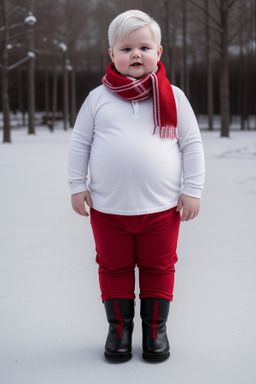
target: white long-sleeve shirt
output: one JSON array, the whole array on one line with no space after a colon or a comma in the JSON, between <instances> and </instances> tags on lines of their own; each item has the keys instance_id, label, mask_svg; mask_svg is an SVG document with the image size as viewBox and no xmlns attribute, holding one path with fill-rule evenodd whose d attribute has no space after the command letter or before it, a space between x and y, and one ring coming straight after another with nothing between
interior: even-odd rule
<instances>
[{"instance_id":1,"label":"white long-sleeve shirt","mask_svg":"<svg viewBox=\"0 0 256 384\"><path fill-rule=\"evenodd\" d=\"M125 215L137 215L164 211L177 205L178 199L181 193L200 199L204 181L204 158L202 142L198 125L193 111L184 93L178 88L173 85L173 90L177 108L178 132L178 139L160 138L158 132L153 136L153 104L152 97L144 101L138 102L131 102L123 99L112 92L102 84L89 93L78 114L71 138L68 159L68 180L72 195L89 189L94 208L105 213ZM89 169L89 182L87 187L88 171Z\"/></svg>"}]
</instances>

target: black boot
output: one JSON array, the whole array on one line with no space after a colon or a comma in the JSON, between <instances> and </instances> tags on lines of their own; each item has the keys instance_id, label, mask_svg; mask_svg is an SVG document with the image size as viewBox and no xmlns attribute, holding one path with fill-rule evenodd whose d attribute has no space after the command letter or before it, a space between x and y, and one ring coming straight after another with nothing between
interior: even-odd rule
<instances>
[{"instance_id":1,"label":"black boot","mask_svg":"<svg viewBox=\"0 0 256 384\"><path fill-rule=\"evenodd\" d=\"M170 304L169 300L158 298L146 298L141 300L141 316L142 320L143 342L143 359L150 361L163 361L170 357L170 352L169 344L166 332L166 324L168 316Z\"/></svg>"},{"instance_id":2,"label":"black boot","mask_svg":"<svg viewBox=\"0 0 256 384\"><path fill-rule=\"evenodd\" d=\"M130 359L132 355L131 351L132 351L131 341L133 328L134 308L134 299L110 299L105 301L104 302L105 307L108 323L109 321L109 330L105 346L105 352L104 354L107 359L114 361L126 361Z\"/></svg>"}]
</instances>

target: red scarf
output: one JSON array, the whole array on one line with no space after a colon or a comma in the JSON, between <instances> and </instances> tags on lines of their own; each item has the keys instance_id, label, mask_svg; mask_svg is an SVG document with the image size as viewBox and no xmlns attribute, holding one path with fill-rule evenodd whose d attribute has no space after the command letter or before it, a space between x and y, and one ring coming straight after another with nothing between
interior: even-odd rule
<instances>
[{"instance_id":1,"label":"red scarf","mask_svg":"<svg viewBox=\"0 0 256 384\"><path fill-rule=\"evenodd\" d=\"M177 115L176 104L173 93L172 87L166 76L166 71L164 65L160 62L158 62L158 69L157 74L151 73L138 80L132 80L119 74L115 68L114 63L111 63L107 68L107 72L102 81L106 87L119 96L127 100L134 101L141 101L153 96L153 106L154 128L153 135L158 131L161 138L170 138L172 139L177 138Z\"/></svg>"}]
</instances>

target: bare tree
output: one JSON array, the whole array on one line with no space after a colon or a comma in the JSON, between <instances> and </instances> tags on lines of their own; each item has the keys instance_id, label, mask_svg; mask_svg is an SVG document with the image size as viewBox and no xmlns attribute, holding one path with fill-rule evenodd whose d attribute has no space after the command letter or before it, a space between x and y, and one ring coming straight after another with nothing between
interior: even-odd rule
<instances>
[{"instance_id":1,"label":"bare tree","mask_svg":"<svg viewBox=\"0 0 256 384\"><path fill-rule=\"evenodd\" d=\"M65 83L64 88L66 87L65 95L66 99L64 102L64 111L66 107L66 117L67 119L70 110L70 126L74 126L76 111L76 63L77 57L76 59L77 44L81 39L86 28L85 18L86 20L90 11L90 2L84 2L77 6L77 2L73 0L66 0L64 4L62 17L63 19L63 24L65 28L62 32L63 38L67 45L67 50L65 62ZM70 109L68 103L68 96L70 93Z\"/></svg>"},{"instance_id":2,"label":"bare tree","mask_svg":"<svg viewBox=\"0 0 256 384\"><path fill-rule=\"evenodd\" d=\"M250 86L250 83L252 83L253 76L253 68L255 68L254 52L255 48L254 26L255 9L253 13L253 3L249 0L243 1L239 0L236 10L239 29L237 45L239 46L239 61L237 70L239 83L238 88L238 103L240 115L241 130L250 129L248 94Z\"/></svg>"},{"instance_id":3,"label":"bare tree","mask_svg":"<svg viewBox=\"0 0 256 384\"><path fill-rule=\"evenodd\" d=\"M209 14L209 2L208 0L204 0L205 11L205 39L206 37L205 46L206 61L207 81L207 102L208 122L209 130L213 130L213 88L212 67L211 53L210 44L210 32L211 34L209 23L210 25Z\"/></svg>"},{"instance_id":4,"label":"bare tree","mask_svg":"<svg viewBox=\"0 0 256 384\"><path fill-rule=\"evenodd\" d=\"M26 10L20 7L22 6L17 6L9 1L7 0L1 0L0 5L0 10L3 24L0 30L2 43L1 46L1 69L2 91L3 117L4 123L3 138L3 142L11 142L10 121L10 110L9 89L8 72L15 69L29 60L29 56L27 55L21 59L10 65L9 66L8 59L8 49L13 47L13 43L19 38L26 35L28 31L23 30L28 20L24 19L24 14L21 13Z\"/></svg>"},{"instance_id":5,"label":"bare tree","mask_svg":"<svg viewBox=\"0 0 256 384\"><path fill-rule=\"evenodd\" d=\"M27 21L29 25L28 44L29 53L28 51L29 58L28 67L28 115L29 121L28 134L35 134L35 64L34 41L34 25L36 21L33 15L34 9L34 0L28 0L28 8L29 14L27 18Z\"/></svg>"},{"instance_id":6,"label":"bare tree","mask_svg":"<svg viewBox=\"0 0 256 384\"><path fill-rule=\"evenodd\" d=\"M170 2L169 0L165 0L163 1L163 5L164 25L165 45L165 49L166 69L167 76L170 77L171 73L171 55L170 32L170 24L169 20L170 12Z\"/></svg>"},{"instance_id":7,"label":"bare tree","mask_svg":"<svg viewBox=\"0 0 256 384\"><path fill-rule=\"evenodd\" d=\"M166 70L168 78L171 80L172 84L175 84L176 78L177 53L176 46L177 28L178 20L179 6L176 0L164 0L157 6L161 6L160 20L163 18L163 23L162 30L164 37L163 42L164 48L163 55L165 62Z\"/></svg>"},{"instance_id":8,"label":"bare tree","mask_svg":"<svg viewBox=\"0 0 256 384\"><path fill-rule=\"evenodd\" d=\"M256 68L256 0L251 0L252 18L252 53L253 61L252 59L253 64L253 68ZM256 128L256 109L254 112L255 126L255 130ZM255 85L256 81L256 72L253 76L254 81L253 82Z\"/></svg>"},{"instance_id":9,"label":"bare tree","mask_svg":"<svg viewBox=\"0 0 256 384\"><path fill-rule=\"evenodd\" d=\"M201 5L193 0L189 0L191 4L195 5L195 6L206 14L207 14L210 21L209 27L213 28L218 30L219 34L219 41L215 43L214 49L219 50L220 62L219 74L220 78L220 99L221 121L221 137L229 137L230 108L229 91L229 65L228 48L230 43L229 28L229 18L230 12L233 6L237 0L219 0L213 1L218 11L219 20L212 16L206 8Z\"/></svg>"},{"instance_id":10,"label":"bare tree","mask_svg":"<svg viewBox=\"0 0 256 384\"><path fill-rule=\"evenodd\" d=\"M177 29L178 9L178 5L177 0L174 0L172 10L169 14L170 19L169 26L171 23L171 47L170 56L171 76L171 81L174 85L176 81L176 65L177 59L176 61L177 53L176 41L177 35Z\"/></svg>"},{"instance_id":11,"label":"bare tree","mask_svg":"<svg viewBox=\"0 0 256 384\"><path fill-rule=\"evenodd\" d=\"M241 126L241 130L245 130L246 109L246 105L244 102L244 94L246 89L245 80L245 65L244 44L244 21L242 17L243 14L243 5L241 0L239 0L239 13L241 17L239 17L239 67L239 80L238 95L238 99L240 115Z\"/></svg>"},{"instance_id":12,"label":"bare tree","mask_svg":"<svg viewBox=\"0 0 256 384\"><path fill-rule=\"evenodd\" d=\"M221 114L221 137L229 137L229 130L230 112L229 89L229 77L228 54L228 23L229 11L231 4L229 0L221 0L219 6L218 5L220 17L220 92Z\"/></svg>"},{"instance_id":13,"label":"bare tree","mask_svg":"<svg viewBox=\"0 0 256 384\"><path fill-rule=\"evenodd\" d=\"M3 142L7 143L11 142L10 123L10 108L9 104L8 81L8 55L7 46L9 39L9 29L7 13L7 7L6 0L1 0L0 7L1 14L2 20L2 24L1 31L3 35L2 37L1 60L1 66L2 88L2 99L3 117L4 123L3 138Z\"/></svg>"},{"instance_id":14,"label":"bare tree","mask_svg":"<svg viewBox=\"0 0 256 384\"><path fill-rule=\"evenodd\" d=\"M182 0L182 43L183 41L182 50L182 60L181 81L181 86L185 93L189 96L189 80L188 69L187 48L187 0Z\"/></svg>"},{"instance_id":15,"label":"bare tree","mask_svg":"<svg viewBox=\"0 0 256 384\"><path fill-rule=\"evenodd\" d=\"M221 109L222 121L221 136L228 136L231 113L241 112L241 126L247 128L250 114L255 113L253 102L255 91L252 80L256 75L255 65L256 61L256 20L255 16L256 0L239 1L235 0L160 0L156 3L149 0L74 0L42 0L34 2L37 21L34 34L28 33L33 28L23 23L32 0L20 0L18 5L14 0L0 0L0 12L1 22L0 33L2 106L4 118L4 140L9 140L6 127L10 126L8 119L10 108L17 109L17 101L19 93L19 109L25 109L27 105L26 99L29 88L20 85L25 73L23 64L29 60L29 69L33 64L36 75L36 90L39 83L43 92L39 92L30 98L30 107L36 98L37 108L46 110L46 121L51 118L51 129L53 130L58 110L64 113L64 128L70 115L70 126L73 125L77 107L92 87L98 85L109 61L107 50L107 29L110 21L118 14L130 8L140 9L148 13L159 22L163 33L164 52L163 57L171 83L180 85L188 95L197 113L204 113L207 107L210 129L212 128L213 100L220 103L220 107L214 105L216 112ZM14 49L6 50L7 46L19 43L24 47L15 53ZM7 19L4 20L3 4L7 6ZM61 43L65 44L68 49L64 52L59 49ZM220 79L219 84L213 81L213 76ZM239 103L238 99L238 83L240 84ZM18 23L23 25L16 29ZM34 60L31 53L37 56ZM25 9L21 11L20 4ZM191 92L188 91L191 82ZM14 70L19 66L19 71Z\"/></svg>"}]
</instances>

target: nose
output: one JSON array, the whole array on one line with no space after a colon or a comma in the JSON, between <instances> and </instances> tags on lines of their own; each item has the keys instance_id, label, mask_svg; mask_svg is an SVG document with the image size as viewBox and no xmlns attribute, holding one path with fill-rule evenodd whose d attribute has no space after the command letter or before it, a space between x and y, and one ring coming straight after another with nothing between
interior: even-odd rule
<instances>
[{"instance_id":1,"label":"nose","mask_svg":"<svg viewBox=\"0 0 256 384\"><path fill-rule=\"evenodd\" d=\"M134 58L139 58L141 56L139 51L138 50L134 50L136 51L133 51L132 56Z\"/></svg>"}]
</instances>

